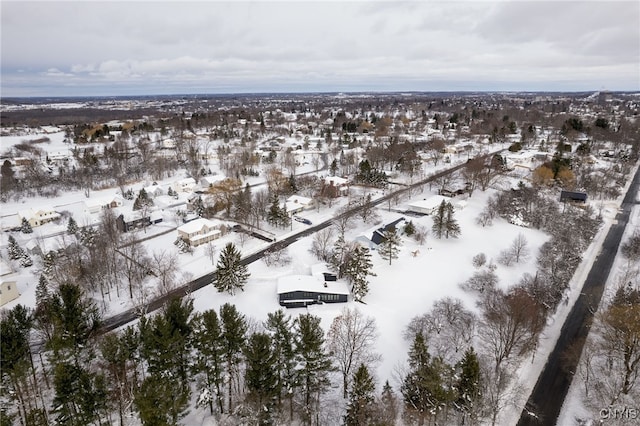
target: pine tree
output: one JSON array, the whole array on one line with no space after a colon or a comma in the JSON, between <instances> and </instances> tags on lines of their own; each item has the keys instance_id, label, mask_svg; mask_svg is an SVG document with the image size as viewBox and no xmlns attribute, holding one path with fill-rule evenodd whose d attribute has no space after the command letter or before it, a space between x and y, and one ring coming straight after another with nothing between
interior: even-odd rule
<instances>
[{"instance_id":1,"label":"pine tree","mask_svg":"<svg viewBox=\"0 0 640 426\"><path fill-rule=\"evenodd\" d=\"M412 221L410 221L405 225L404 229L404 233L408 236L412 236L415 232L416 231L415 226Z\"/></svg>"},{"instance_id":2,"label":"pine tree","mask_svg":"<svg viewBox=\"0 0 640 426\"><path fill-rule=\"evenodd\" d=\"M203 217L205 210L204 202L203 201L201 196L200 196L195 200L193 208L197 216L202 217Z\"/></svg>"},{"instance_id":3,"label":"pine tree","mask_svg":"<svg viewBox=\"0 0 640 426\"><path fill-rule=\"evenodd\" d=\"M32 227L26 218L23 217L21 223L21 232L27 234L33 233L33 231Z\"/></svg>"},{"instance_id":4,"label":"pine tree","mask_svg":"<svg viewBox=\"0 0 640 426\"><path fill-rule=\"evenodd\" d=\"M383 234L383 239L379 246L378 251L381 257L386 260L388 259L390 266L393 259L398 258L399 248L401 241L400 237L397 233L395 228L390 228L392 229L385 230Z\"/></svg>"},{"instance_id":5,"label":"pine tree","mask_svg":"<svg viewBox=\"0 0 640 426\"><path fill-rule=\"evenodd\" d=\"M23 255L23 251L21 247L20 247L13 236L9 235L8 240L8 245L7 249L9 258L11 260L15 260L20 259Z\"/></svg>"},{"instance_id":6,"label":"pine tree","mask_svg":"<svg viewBox=\"0 0 640 426\"><path fill-rule=\"evenodd\" d=\"M24 251L23 252L22 256L20 259L20 265L23 267L30 267L33 265L33 261L29 255Z\"/></svg>"},{"instance_id":7,"label":"pine tree","mask_svg":"<svg viewBox=\"0 0 640 426\"><path fill-rule=\"evenodd\" d=\"M355 301L361 301L369 293L367 276L376 276L376 274L371 271L372 265L371 256L368 248L358 246L352 252L345 269L345 274L352 286L352 291Z\"/></svg>"},{"instance_id":8,"label":"pine tree","mask_svg":"<svg viewBox=\"0 0 640 426\"><path fill-rule=\"evenodd\" d=\"M290 415L293 408L293 389L295 385L295 364L294 335L292 331L292 324L290 316L285 316L284 310L280 309L273 313L269 313L264 327L271 333L274 354L275 358L274 367L276 372L277 384L276 384L278 403L279 410L282 405L282 398L285 394L289 397Z\"/></svg>"},{"instance_id":9,"label":"pine tree","mask_svg":"<svg viewBox=\"0 0 640 426\"><path fill-rule=\"evenodd\" d=\"M454 213L454 208L451 203L447 203L446 209L445 228L446 230L445 235L447 239L451 236L451 237L456 238L460 235L460 227L456 219L453 217Z\"/></svg>"},{"instance_id":10,"label":"pine tree","mask_svg":"<svg viewBox=\"0 0 640 426\"><path fill-rule=\"evenodd\" d=\"M410 369L401 386L401 390L407 411L418 416L421 423L427 415L437 415L442 408L454 400L455 395L448 385L452 375L450 367L439 357L432 358L428 352L425 340L420 331L416 336L409 352L409 363Z\"/></svg>"},{"instance_id":11,"label":"pine tree","mask_svg":"<svg viewBox=\"0 0 640 426\"><path fill-rule=\"evenodd\" d=\"M445 235L446 229L446 205L447 203L443 200L439 206L435 216L433 216L433 221L432 230L437 238L440 239Z\"/></svg>"},{"instance_id":12,"label":"pine tree","mask_svg":"<svg viewBox=\"0 0 640 426\"><path fill-rule=\"evenodd\" d=\"M247 325L244 315L239 313L234 305L227 303L220 308L220 313L223 349L223 358L226 364L226 369L229 376L228 385L228 410L231 414L233 407L233 383L238 375L238 367L241 361L242 350L245 344L246 339Z\"/></svg>"},{"instance_id":13,"label":"pine tree","mask_svg":"<svg viewBox=\"0 0 640 426\"><path fill-rule=\"evenodd\" d=\"M274 226L278 226L280 222L281 210L279 204L279 200L277 194L274 193L272 196L271 204L267 213L267 221L270 225Z\"/></svg>"},{"instance_id":14,"label":"pine tree","mask_svg":"<svg viewBox=\"0 0 640 426\"><path fill-rule=\"evenodd\" d=\"M142 188L139 193L133 205L133 210L139 210L146 206L150 206L154 205L154 204L153 200L149 197L145 189L143 188Z\"/></svg>"},{"instance_id":15,"label":"pine tree","mask_svg":"<svg viewBox=\"0 0 640 426\"><path fill-rule=\"evenodd\" d=\"M78 227L76 222L73 217L69 217L67 228L67 234L72 235L76 235L76 234L78 231Z\"/></svg>"},{"instance_id":16,"label":"pine tree","mask_svg":"<svg viewBox=\"0 0 640 426\"><path fill-rule=\"evenodd\" d=\"M331 360L324 346L324 331L320 324L320 318L311 314L302 314L295 320L297 333L296 348L296 359L298 362L298 385L301 387L302 393L303 420L308 423L311 420L314 409L313 403L318 399L315 397L324 392L330 385L328 374L332 369Z\"/></svg>"},{"instance_id":17,"label":"pine tree","mask_svg":"<svg viewBox=\"0 0 640 426\"><path fill-rule=\"evenodd\" d=\"M398 410L397 405L397 398L393 390L390 385L387 379L383 387L378 406L378 424L381 426L392 425L396 424Z\"/></svg>"},{"instance_id":18,"label":"pine tree","mask_svg":"<svg viewBox=\"0 0 640 426\"><path fill-rule=\"evenodd\" d=\"M354 375L352 389L350 393L345 421L345 426L366 426L372 424L376 418L375 414L374 397L375 386L374 381L367 367L362 363Z\"/></svg>"},{"instance_id":19,"label":"pine tree","mask_svg":"<svg viewBox=\"0 0 640 426\"><path fill-rule=\"evenodd\" d=\"M258 424L271 424L273 420L272 417L278 391L278 380L276 368L276 355L273 350L271 337L265 333L255 333L250 336L244 349L244 353L246 362L245 377L245 382L249 392L249 396L256 404L258 411Z\"/></svg>"},{"instance_id":20,"label":"pine tree","mask_svg":"<svg viewBox=\"0 0 640 426\"><path fill-rule=\"evenodd\" d=\"M223 413L223 387L224 383L223 366L223 349L222 332L219 318L215 310L208 310L194 317L194 345L198 354L197 359L194 366L196 371L204 375L204 382L206 387L210 393L214 394L220 413ZM209 398L208 402L211 414L214 414L213 403L213 398Z\"/></svg>"},{"instance_id":21,"label":"pine tree","mask_svg":"<svg viewBox=\"0 0 640 426\"><path fill-rule=\"evenodd\" d=\"M329 263L330 268L337 274L338 278L344 278L348 262L350 256L350 252L349 248L346 243L343 235L341 233L338 238L334 244L333 250L330 256Z\"/></svg>"},{"instance_id":22,"label":"pine tree","mask_svg":"<svg viewBox=\"0 0 640 426\"><path fill-rule=\"evenodd\" d=\"M456 406L467 415L474 409L479 402L480 394L480 383L481 377L479 360L472 346L465 353L458 366L457 397Z\"/></svg>"},{"instance_id":23,"label":"pine tree","mask_svg":"<svg viewBox=\"0 0 640 426\"><path fill-rule=\"evenodd\" d=\"M238 288L243 291L244 286L248 280L249 276L246 265L242 264L240 251L236 249L233 243L228 243L220 254L220 257L217 263L216 279L212 282L219 292L227 292L233 296Z\"/></svg>"}]
</instances>

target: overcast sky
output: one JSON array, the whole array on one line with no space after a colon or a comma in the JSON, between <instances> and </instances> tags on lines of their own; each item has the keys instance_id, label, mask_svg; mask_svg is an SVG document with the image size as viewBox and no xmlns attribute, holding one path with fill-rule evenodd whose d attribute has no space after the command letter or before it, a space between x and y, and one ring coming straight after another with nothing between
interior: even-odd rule
<instances>
[{"instance_id":1,"label":"overcast sky","mask_svg":"<svg viewBox=\"0 0 640 426\"><path fill-rule=\"evenodd\" d=\"M525 91L640 90L640 2L636 1L428 1L410 2L360 1L346 2L328 1L188 2L52 1L38 2L1 0L1 96L53 96L273 92L518 90Z\"/></svg>"}]
</instances>

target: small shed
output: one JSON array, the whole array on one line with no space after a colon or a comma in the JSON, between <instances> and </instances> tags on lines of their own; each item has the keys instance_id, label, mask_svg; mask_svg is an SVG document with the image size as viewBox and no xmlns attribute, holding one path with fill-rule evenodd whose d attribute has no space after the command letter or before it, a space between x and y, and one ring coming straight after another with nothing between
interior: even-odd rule
<instances>
[{"instance_id":1,"label":"small shed","mask_svg":"<svg viewBox=\"0 0 640 426\"><path fill-rule=\"evenodd\" d=\"M563 191L561 191L560 198L560 202L565 202L582 203L582 204L586 203L587 198L587 194L583 192Z\"/></svg>"}]
</instances>

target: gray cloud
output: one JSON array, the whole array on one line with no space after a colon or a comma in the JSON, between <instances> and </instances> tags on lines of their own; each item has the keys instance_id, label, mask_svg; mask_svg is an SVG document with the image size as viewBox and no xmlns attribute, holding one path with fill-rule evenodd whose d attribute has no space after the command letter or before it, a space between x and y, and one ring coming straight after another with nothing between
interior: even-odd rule
<instances>
[{"instance_id":1,"label":"gray cloud","mask_svg":"<svg viewBox=\"0 0 640 426\"><path fill-rule=\"evenodd\" d=\"M639 89L640 7L639 2L555 2L537 1L460 2L440 1L402 2L363 1L353 2L166 2L1 2L2 95L126 94L131 93L216 91L385 90L515 90L544 90Z\"/></svg>"}]
</instances>

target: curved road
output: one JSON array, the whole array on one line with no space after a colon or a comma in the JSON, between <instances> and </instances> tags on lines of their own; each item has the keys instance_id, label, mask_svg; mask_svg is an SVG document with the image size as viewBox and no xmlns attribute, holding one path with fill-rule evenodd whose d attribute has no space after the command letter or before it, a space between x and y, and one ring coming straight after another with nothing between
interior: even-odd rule
<instances>
[{"instance_id":1,"label":"curved road","mask_svg":"<svg viewBox=\"0 0 640 426\"><path fill-rule=\"evenodd\" d=\"M547 361L527 402L519 420L516 426L524 426L555 425L573 378L573 373L576 369L578 360L573 357L571 361L564 359L563 355L569 347L578 349L581 353L594 315L598 308L610 272L632 209L637 203L636 199L640 185L640 169L638 169L625 196L620 210L604 241L601 251L598 255L583 285L582 291L566 319L557 342Z\"/></svg>"}]
</instances>

